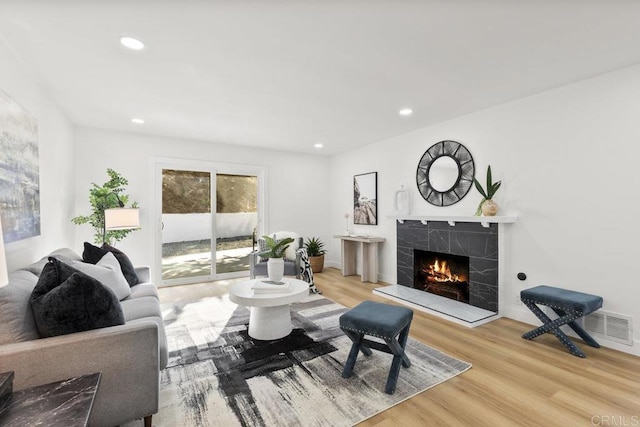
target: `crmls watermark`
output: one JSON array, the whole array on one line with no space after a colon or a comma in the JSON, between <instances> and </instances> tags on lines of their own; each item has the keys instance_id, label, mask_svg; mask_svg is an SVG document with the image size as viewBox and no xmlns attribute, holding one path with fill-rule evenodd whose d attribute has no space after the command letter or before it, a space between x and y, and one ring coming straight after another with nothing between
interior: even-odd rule
<instances>
[{"instance_id":1,"label":"crmls watermark","mask_svg":"<svg viewBox=\"0 0 640 427\"><path fill-rule=\"evenodd\" d=\"M633 415L629 416L621 415L594 415L591 419L591 424L595 426L602 426L607 427L611 426L630 427L636 426L640 427L640 415Z\"/></svg>"}]
</instances>

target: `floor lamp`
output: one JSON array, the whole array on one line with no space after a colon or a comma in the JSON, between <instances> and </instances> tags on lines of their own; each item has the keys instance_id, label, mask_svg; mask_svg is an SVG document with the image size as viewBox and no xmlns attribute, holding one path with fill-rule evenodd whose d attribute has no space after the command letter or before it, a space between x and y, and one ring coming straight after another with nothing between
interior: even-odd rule
<instances>
[{"instance_id":1,"label":"floor lamp","mask_svg":"<svg viewBox=\"0 0 640 427\"><path fill-rule=\"evenodd\" d=\"M6 263L5 251L3 237L2 224L0 219L0 287L6 286L9 282L8 277L8 271Z\"/></svg>"},{"instance_id":2,"label":"floor lamp","mask_svg":"<svg viewBox=\"0 0 640 427\"><path fill-rule=\"evenodd\" d=\"M106 236L106 231L123 230L135 229L140 227L139 214L139 208L131 208L120 207L116 208L104 209L104 220L105 234Z\"/></svg>"}]
</instances>

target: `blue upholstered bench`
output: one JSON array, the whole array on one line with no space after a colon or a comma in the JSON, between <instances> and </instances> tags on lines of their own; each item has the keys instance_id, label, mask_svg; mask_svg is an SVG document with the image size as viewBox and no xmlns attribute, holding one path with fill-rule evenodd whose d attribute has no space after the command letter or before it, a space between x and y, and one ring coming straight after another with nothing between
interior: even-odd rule
<instances>
[{"instance_id":1,"label":"blue upholstered bench","mask_svg":"<svg viewBox=\"0 0 640 427\"><path fill-rule=\"evenodd\" d=\"M542 285L521 291L521 300L544 324L539 327L526 333L521 337L530 340L547 332L553 333L572 354L583 358L587 356L559 329L565 324L572 328L589 346L599 348L600 346L586 331L574 321L601 308L603 303L602 297L588 294L549 286ZM549 306L559 317L552 321L537 305Z\"/></svg>"},{"instance_id":2,"label":"blue upholstered bench","mask_svg":"<svg viewBox=\"0 0 640 427\"><path fill-rule=\"evenodd\" d=\"M408 369L411 363L405 352L405 348L413 315L413 311L407 308L369 301L364 301L349 311L343 314L339 319L340 327L353 343L342 374L343 378L349 378L352 374L357 357L361 350L366 356L372 355L371 348L394 355L384 391L389 394L394 394L401 365ZM381 338L385 343L364 339L365 335Z\"/></svg>"}]
</instances>

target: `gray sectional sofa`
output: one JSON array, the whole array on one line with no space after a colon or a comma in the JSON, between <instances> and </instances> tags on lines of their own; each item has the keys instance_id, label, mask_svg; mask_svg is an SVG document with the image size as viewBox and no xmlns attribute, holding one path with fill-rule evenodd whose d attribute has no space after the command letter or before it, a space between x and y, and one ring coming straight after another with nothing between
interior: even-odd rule
<instances>
[{"instance_id":1,"label":"gray sectional sofa","mask_svg":"<svg viewBox=\"0 0 640 427\"><path fill-rule=\"evenodd\" d=\"M121 301L126 323L122 325L46 338L39 338L29 300L39 276L47 262L48 257L52 256L66 263L83 260L76 252L65 248L56 251L39 261L9 274L9 285L0 288L0 372L15 371L14 390L18 390L95 372L102 373L90 420L90 426L114 426L139 418L145 418L145 425L151 425L151 416L158 411L160 370L166 367L168 355L166 339L156 285L150 282L149 267L135 267L140 283L131 288L131 295Z\"/></svg>"}]
</instances>

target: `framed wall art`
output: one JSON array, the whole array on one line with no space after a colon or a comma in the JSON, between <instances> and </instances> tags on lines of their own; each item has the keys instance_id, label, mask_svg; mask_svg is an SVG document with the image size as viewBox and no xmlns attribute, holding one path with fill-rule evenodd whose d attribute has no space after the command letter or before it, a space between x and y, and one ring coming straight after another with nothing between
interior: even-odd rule
<instances>
[{"instance_id":1,"label":"framed wall art","mask_svg":"<svg viewBox=\"0 0 640 427\"><path fill-rule=\"evenodd\" d=\"M35 118L4 92L0 90L0 212L5 243L21 240L40 235L39 157L38 126Z\"/></svg>"},{"instance_id":2,"label":"framed wall art","mask_svg":"<svg viewBox=\"0 0 640 427\"><path fill-rule=\"evenodd\" d=\"M354 176L353 184L354 198L354 224L369 225L377 225L377 172L371 172Z\"/></svg>"}]
</instances>

